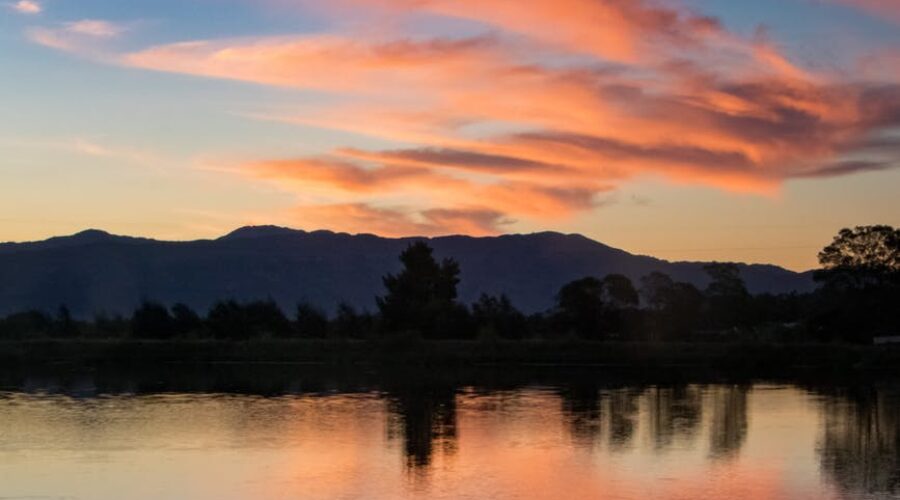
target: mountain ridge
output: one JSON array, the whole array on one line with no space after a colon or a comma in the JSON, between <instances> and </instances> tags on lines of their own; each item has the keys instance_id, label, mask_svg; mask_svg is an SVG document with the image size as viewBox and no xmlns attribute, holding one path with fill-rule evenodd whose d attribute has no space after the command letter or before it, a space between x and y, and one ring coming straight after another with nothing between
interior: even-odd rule
<instances>
[{"instance_id":1,"label":"mountain ridge","mask_svg":"<svg viewBox=\"0 0 900 500\"><path fill-rule=\"evenodd\" d=\"M118 235L95 229L33 242L0 243L0 315L27 309L52 310L65 303L78 317L100 313L127 314L144 299L169 303L182 302L203 311L216 300L232 298L239 300L271 298L289 312L301 300L332 311L341 300L361 309L373 309L375 296L381 292L381 277L399 268L398 254L412 241L428 240L438 258L455 257L461 264L460 300L470 303L481 293L506 293L517 306L530 313L550 308L557 289L567 282L587 275L602 276L617 271L638 283L640 277L652 271L663 271L678 280L705 287L704 262L668 261L650 256L633 254L575 233L543 232L482 237L458 236L387 238L367 233L353 234L325 230L307 231L277 226L244 226L215 239L172 241ZM805 291L814 288L810 272L799 273L768 264L738 264L751 293Z\"/></svg>"}]
</instances>

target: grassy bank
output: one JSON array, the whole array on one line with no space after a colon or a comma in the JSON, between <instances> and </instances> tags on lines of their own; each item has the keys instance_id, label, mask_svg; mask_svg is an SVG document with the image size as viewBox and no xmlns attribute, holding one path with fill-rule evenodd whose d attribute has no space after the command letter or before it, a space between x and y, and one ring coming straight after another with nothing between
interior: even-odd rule
<instances>
[{"instance_id":1,"label":"grassy bank","mask_svg":"<svg viewBox=\"0 0 900 500\"><path fill-rule=\"evenodd\" d=\"M241 342L207 340L187 341L91 340L0 341L0 364L12 366L68 363L88 366L115 363L165 364L180 363L307 363L349 365L457 366L462 365L534 365L589 366L642 369L692 367L768 373L774 370L799 369L844 370L895 370L900 368L900 349L836 344L707 343L588 342L584 341L417 341L256 340Z\"/></svg>"}]
</instances>

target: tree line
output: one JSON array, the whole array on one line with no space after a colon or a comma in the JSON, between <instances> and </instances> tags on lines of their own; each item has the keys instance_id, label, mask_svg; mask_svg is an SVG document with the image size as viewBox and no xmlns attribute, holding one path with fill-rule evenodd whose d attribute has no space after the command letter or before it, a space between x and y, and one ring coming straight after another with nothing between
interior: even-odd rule
<instances>
[{"instance_id":1,"label":"tree line","mask_svg":"<svg viewBox=\"0 0 900 500\"><path fill-rule=\"evenodd\" d=\"M900 229L880 225L843 229L819 255L820 269L814 274L819 287L812 293L750 294L735 263L715 263L704 266L710 282L704 290L656 271L642 277L636 285L626 275L588 276L563 285L556 295L555 307L546 312L527 315L518 310L506 295L483 295L471 305L460 302L456 293L461 274L459 263L450 257L438 262L428 244L416 241L400 254L401 272L383 277L384 294L376 298L375 313L340 304L332 316L308 303L300 303L289 316L272 299L243 302L228 299L215 303L204 316L183 304L167 305L147 300L128 317L99 315L91 321L75 321L64 305L54 314L37 311L18 312L0 320L0 338L132 338L156 339L209 338L235 340L262 338L359 339L410 337L429 339L554 339L674 341L740 339L775 341L834 341L869 343L874 335L900 335Z\"/></svg>"}]
</instances>

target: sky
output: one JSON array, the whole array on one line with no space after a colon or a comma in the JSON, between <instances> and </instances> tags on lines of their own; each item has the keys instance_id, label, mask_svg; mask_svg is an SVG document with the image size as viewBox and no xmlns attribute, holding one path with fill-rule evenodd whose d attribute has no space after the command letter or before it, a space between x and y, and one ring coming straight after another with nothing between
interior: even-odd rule
<instances>
[{"instance_id":1,"label":"sky","mask_svg":"<svg viewBox=\"0 0 900 500\"><path fill-rule=\"evenodd\" d=\"M242 225L261 224L397 236L459 234L482 235L552 231L579 233L627 251L675 260L714 260L771 263L802 271L816 266L816 253L844 226L900 223L900 14L900 0L331 0L162 0L127 2L108 0L0 0L0 241L25 241L96 228L116 233L178 240L216 237Z\"/></svg>"}]
</instances>

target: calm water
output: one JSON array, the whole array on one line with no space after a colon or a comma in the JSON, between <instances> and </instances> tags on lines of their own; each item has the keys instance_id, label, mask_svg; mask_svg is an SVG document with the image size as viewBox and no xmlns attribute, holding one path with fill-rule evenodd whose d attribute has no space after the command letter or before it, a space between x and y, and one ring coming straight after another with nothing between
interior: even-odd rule
<instances>
[{"instance_id":1,"label":"calm water","mask_svg":"<svg viewBox=\"0 0 900 500\"><path fill-rule=\"evenodd\" d=\"M542 385L539 380L478 386L461 382L424 382L411 375L387 383L368 373L349 381L287 377L273 386L266 377L258 377L246 387L216 378L187 383L107 377L106 383L97 374L59 381L52 378L21 378L1 383L0 402L0 498L90 498L217 499L240 498L377 499L432 498L569 499L596 498L625 499L777 499L900 498L900 398L894 390L865 385L811 389L791 384L753 383L656 385L651 383L603 382L601 375L561 378Z\"/></svg>"}]
</instances>

